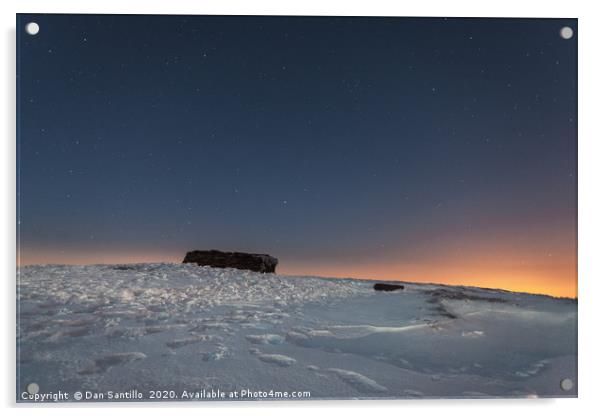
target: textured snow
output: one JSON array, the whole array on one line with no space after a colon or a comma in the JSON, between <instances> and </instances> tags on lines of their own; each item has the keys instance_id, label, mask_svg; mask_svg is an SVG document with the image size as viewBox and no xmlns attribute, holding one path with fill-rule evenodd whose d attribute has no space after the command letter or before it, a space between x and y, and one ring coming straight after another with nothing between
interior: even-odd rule
<instances>
[{"instance_id":1,"label":"textured snow","mask_svg":"<svg viewBox=\"0 0 602 416\"><path fill-rule=\"evenodd\" d=\"M399 292L377 292L372 289L373 281L282 276L229 269L216 269L188 264L139 264L75 266L51 265L20 267L18 288L18 398L32 381L40 385L40 392L73 391L181 390L218 389L224 391L243 390L310 391L312 398L379 398L486 397L499 396L522 397L575 396L577 391L576 364L577 303L573 300L487 289L406 283L406 289ZM574 389L565 393L560 387L560 380L570 377L575 383Z\"/></svg>"}]
</instances>

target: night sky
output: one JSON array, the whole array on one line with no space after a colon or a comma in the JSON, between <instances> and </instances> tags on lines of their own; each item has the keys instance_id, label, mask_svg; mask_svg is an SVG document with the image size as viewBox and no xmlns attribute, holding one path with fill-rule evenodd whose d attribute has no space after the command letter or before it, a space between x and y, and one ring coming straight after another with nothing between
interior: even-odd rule
<instances>
[{"instance_id":1,"label":"night sky","mask_svg":"<svg viewBox=\"0 0 602 416\"><path fill-rule=\"evenodd\" d=\"M577 21L573 19L476 19L62 15L19 15L17 20L18 54L18 163L20 264L69 263L180 262L188 249L214 249L268 253L279 258L280 273L441 282L576 296L577 144ZM40 32L33 37L23 31L29 21L39 22ZM576 36L565 40L558 34L563 25L573 27Z\"/></svg>"}]
</instances>

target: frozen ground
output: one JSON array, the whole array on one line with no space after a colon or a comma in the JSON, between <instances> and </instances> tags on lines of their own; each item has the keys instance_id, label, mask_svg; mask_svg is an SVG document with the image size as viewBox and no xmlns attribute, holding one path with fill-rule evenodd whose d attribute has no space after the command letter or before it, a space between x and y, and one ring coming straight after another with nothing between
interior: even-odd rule
<instances>
[{"instance_id":1,"label":"frozen ground","mask_svg":"<svg viewBox=\"0 0 602 416\"><path fill-rule=\"evenodd\" d=\"M62 391L123 392L135 389L148 400L150 391L167 390L170 398L181 398L182 392L224 391L287 392L310 392L312 398L378 398L483 397L500 396L523 397L575 396L577 391L577 301L495 290L452 286L408 284L403 292L374 292L371 281L282 276L227 269L216 269L188 264L141 264L129 265L59 266L26 266L19 269L18 294L19 301L17 383L17 400L31 382L39 384L41 393ZM571 391L562 391L559 382L568 377L576 383Z\"/></svg>"}]
</instances>

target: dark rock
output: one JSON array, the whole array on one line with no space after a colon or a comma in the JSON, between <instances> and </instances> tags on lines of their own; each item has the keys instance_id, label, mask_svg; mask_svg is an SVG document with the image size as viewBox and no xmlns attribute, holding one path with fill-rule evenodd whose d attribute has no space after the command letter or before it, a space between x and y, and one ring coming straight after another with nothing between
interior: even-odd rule
<instances>
[{"instance_id":1,"label":"dark rock","mask_svg":"<svg viewBox=\"0 0 602 416\"><path fill-rule=\"evenodd\" d=\"M137 270L138 269L134 266L126 265L118 265L113 268L114 270L125 271L133 270Z\"/></svg>"},{"instance_id":2,"label":"dark rock","mask_svg":"<svg viewBox=\"0 0 602 416\"><path fill-rule=\"evenodd\" d=\"M376 283L375 285L374 283L374 290L379 291L388 291L403 290L404 286L403 285L393 284L380 283Z\"/></svg>"},{"instance_id":3,"label":"dark rock","mask_svg":"<svg viewBox=\"0 0 602 416\"><path fill-rule=\"evenodd\" d=\"M237 252L224 252L216 250L195 250L187 253L182 263L195 263L200 266L208 266L220 268L233 268L247 270L264 273L275 273L276 267L278 263L277 259L266 254L256 254Z\"/></svg>"}]
</instances>

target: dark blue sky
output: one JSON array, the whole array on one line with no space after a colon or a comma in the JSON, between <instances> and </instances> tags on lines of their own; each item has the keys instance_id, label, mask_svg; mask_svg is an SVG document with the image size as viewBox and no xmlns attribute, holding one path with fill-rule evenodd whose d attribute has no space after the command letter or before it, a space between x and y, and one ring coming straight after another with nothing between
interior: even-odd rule
<instances>
[{"instance_id":1,"label":"dark blue sky","mask_svg":"<svg viewBox=\"0 0 602 416\"><path fill-rule=\"evenodd\" d=\"M282 272L438 280L487 275L540 279L561 269L566 283L575 280L576 186L576 36L566 41L558 35L561 27L569 25L577 32L575 19L472 19L64 15L18 15L19 206L22 263L71 262L180 261L186 250L210 248L271 253L280 259ZM34 37L22 30L28 21L38 21L41 31Z\"/></svg>"}]
</instances>

